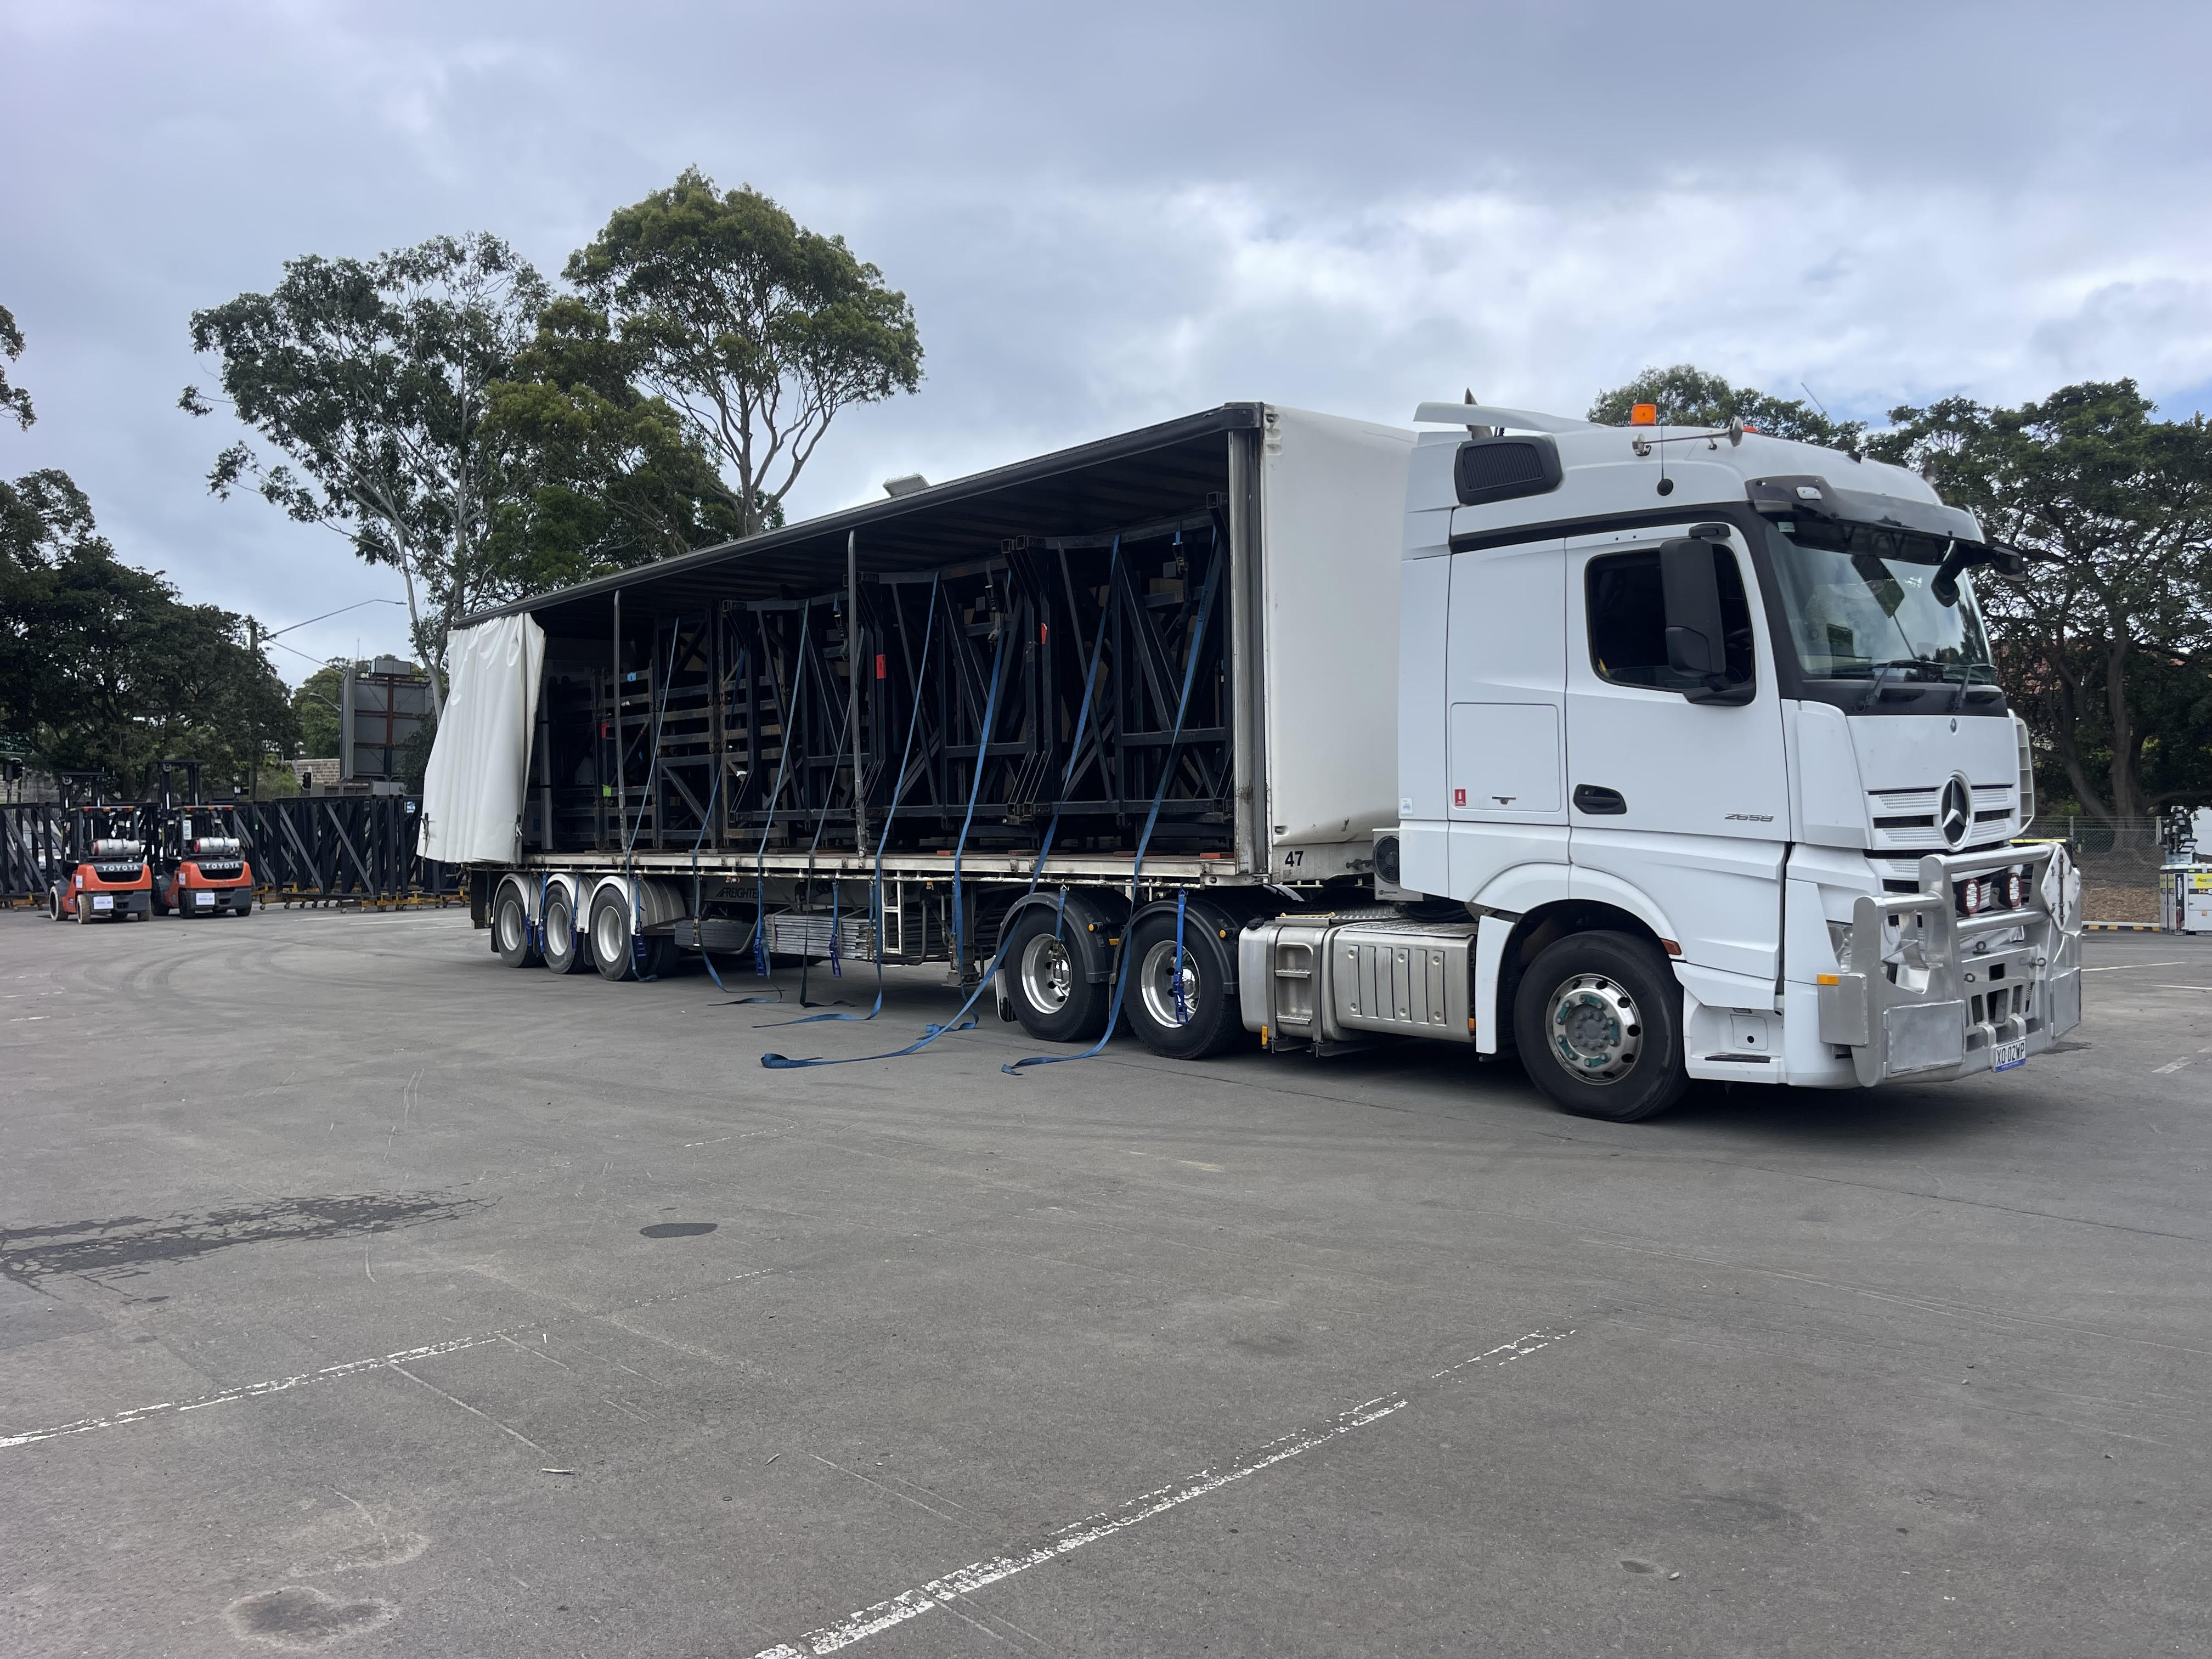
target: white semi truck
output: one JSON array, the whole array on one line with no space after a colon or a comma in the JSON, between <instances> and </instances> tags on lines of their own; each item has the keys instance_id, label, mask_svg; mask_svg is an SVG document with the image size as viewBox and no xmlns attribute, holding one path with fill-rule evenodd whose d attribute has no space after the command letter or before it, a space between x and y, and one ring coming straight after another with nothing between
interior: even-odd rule
<instances>
[{"instance_id":1,"label":"white semi truck","mask_svg":"<svg viewBox=\"0 0 2212 1659\"><path fill-rule=\"evenodd\" d=\"M423 852L470 866L473 909L510 965L647 978L684 952L737 972L785 962L950 963L1043 1042L1094 1042L1116 1017L1159 1054L1197 1059L1244 1042L1318 1056L1389 1038L1440 1039L1519 1061L1562 1108L1625 1121L1661 1111L1694 1079L1844 1088L2014 1068L2079 1021L2078 882L2060 848L2015 844L2034 813L2027 737L1996 681L1969 573L2018 561L1910 471L1747 431L1617 428L1474 404L1422 404L1414 432L1242 403L631 571L477 617L453 638L454 685L426 787Z\"/></svg>"}]
</instances>

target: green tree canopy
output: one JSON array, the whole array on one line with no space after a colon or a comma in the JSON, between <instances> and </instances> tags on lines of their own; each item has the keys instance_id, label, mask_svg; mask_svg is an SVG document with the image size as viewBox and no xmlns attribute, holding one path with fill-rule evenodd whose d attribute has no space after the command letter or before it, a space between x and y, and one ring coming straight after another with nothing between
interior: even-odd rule
<instances>
[{"instance_id":1,"label":"green tree canopy","mask_svg":"<svg viewBox=\"0 0 2212 1659\"><path fill-rule=\"evenodd\" d=\"M778 204L747 186L725 193L695 167L665 188L614 213L597 238L570 258L564 275L611 322L614 337L632 353L638 385L678 410L732 483L727 495L744 536L769 526L839 410L849 404L878 401L918 386L922 352L912 310L902 294L885 287L879 268L857 259L841 238L805 230Z\"/></svg>"},{"instance_id":2,"label":"green tree canopy","mask_svg":"<svg viewBox=\"0 0 2212 1659\"><path fill-rule=\"evenodd\" d=\"M739 524L735 501L692 429L666 403L635 389L641 350L612 337L605 314L569 297L555 301L542 313L536 338L516 356L512 378L489 387L488 427L507 456L514 486L493 513L486 583L503 598L556 587L735 537Z\"/></svg>"},{"instance_id":3,"label":"green tree canopy","mask_svg":"<svg viewBox=\"0 0 2212 1659\"><path fill-rule=\"evenodd\" d=\"M0 415L13 416L20 428L26 429L36 420L27 390L10 386L4 368L0 368ZM7 307L0 305L0 356L11 362L21 356L25 343L17 323Z\"/></svg>"},{"instance_id":4,"label":"green tree canopy","mask_svg":"<svg viewBox=\"0 0 2212 1659\"><path fill-rule=\"evenodd\" d=\"M2081 806L2097 817L2141 817L2174 798L2202 798L2212 782L2212 433L2203 418L2162 422L2132 380L2074 385L2016 408L1989 407L1961 397L1890 412L1894 428L1874 439L1871 453L1919 470L1948 501L1975 512L1987 532L2040 554L2021 581L1983 583L1982 605L2008 668L2007 684L2047 743Z\"/></svg>"},{"instance_id":5,"label":"green tree canopy","mask_svg":"<svg viewBox=\"0 0 2212 1659\"><path fill-rule=\"evenodd\" d=\"M244 442L224 450L209 478L219 495L246 482L296 520L339 530L365 560L397 566L405 581L416 652L431 665L434 698L441 709L443 643L453 623L499 586L486 551L495 523L516 486L498 434L487 428L490 386L511 376L517 356L532 339L549 294L542 277L496 236L440 237L366 261L307 257L288 262L276 289L192 313L191 343L217 359L220 386L236 413L285 458L268 465ZM186 387L179 405L196 415L210 410L196 387Z\"/></svg>"},{"instance_id":6,"label":"green tree canopy","mask_svg":"<svg viewBox=\"0 0 2212 1659\"><path fill-rule=\"evenodd\" d=\"M33 762L43 769L100 771L126 793L145 790L155 760L184 756L206 762L210 785L246 783L270 745L283 752L297 739L283 683L249 643L246 618L211 605L186 604L166 579L122 562L97 532L88 502L64 474L46 471L0 484L0 727L30 738Z\"/></svg>"},{"instance_id":7,"label":"green tree canopy","mask_svg":"<svg viewBox=\"0 0 2212 1659\"><path fill-rule=\"evenodd\" d=\"M1850 451L1856 450L1865 429L1863 422L1834 421L1804 402L1777 398L1751 387L1732 386L1722 376L1705 373L1686 363L1664 368L1647 368L1626 385L1598 393L1586 417L1602 425L1626 425L1636 404L1656 404L1662 424L1723 428L1735 417L1761 434Z\"/></svg>"}]
</instances>

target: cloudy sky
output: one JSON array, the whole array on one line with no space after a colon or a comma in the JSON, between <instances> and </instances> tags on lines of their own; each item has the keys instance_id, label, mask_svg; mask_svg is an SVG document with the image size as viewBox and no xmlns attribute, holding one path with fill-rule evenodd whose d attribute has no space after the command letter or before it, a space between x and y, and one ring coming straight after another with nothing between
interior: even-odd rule
<instances>
[{"instance_id":1,"label":"cloudy sky","mask_svg":"<svg viewBox=\"0 0 2212 1659\"><path fill-rule=\"evenodd\" d=\"M936 479L1233 398L1255 398L1389 421L1470 385L1489 400L1574 412L1644 365L1686 361L1856 416L1950 392L2016 401L2080 378L2134 376L2171 416L2212 409L2211 6L2173 5L1640 3L1012 5L323 3L323 0L0 0L0 293L30 341L11 376L33 391L41 420L28 434L0 428L0 473L58 465L84 485L119 552L270 627L399 590L327 532L291 525L257 499L211 501L203 475L230 431L175 410L179 388L212 377L187 349L189 312L272 283L288 256L370 254L442 231L496 230L550 273L606 218L690 165L773 194L812 228L840 232L914 301L928 358L920 394L843 416L792 499L799 516L875 495L884 477L918 470ZM294 679L328 653L399 647L402 611L378 604L288 635L272 659Z\"/></svg>"}]
</instances>

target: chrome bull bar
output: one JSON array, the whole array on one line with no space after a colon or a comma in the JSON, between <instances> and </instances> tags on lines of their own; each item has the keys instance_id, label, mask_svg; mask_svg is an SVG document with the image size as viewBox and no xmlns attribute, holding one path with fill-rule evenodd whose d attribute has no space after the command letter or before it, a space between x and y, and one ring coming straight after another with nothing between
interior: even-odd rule
<instances>
[{"instance_id":1,"label":"chrome bull bar","mask_svg":"<svg viewBox=\"0 0 2212 1659\"><path fill-rule=\"evenodd\" d=\"M1819 976L1820 1039L1850 1051L1857 1081L1867 1087L1889 1080L1941 1081L2009 1064L2046 1048L2080 1021L2079 879L2063 847L2048 844L1922 858L1914 895L1862 895L1856 902L1849 945L1836 974ZM2018 867L2027 875L2027 897L2018 907L1962 915L1956 895L1960 881Z\"/></svg>"}]
</instances>

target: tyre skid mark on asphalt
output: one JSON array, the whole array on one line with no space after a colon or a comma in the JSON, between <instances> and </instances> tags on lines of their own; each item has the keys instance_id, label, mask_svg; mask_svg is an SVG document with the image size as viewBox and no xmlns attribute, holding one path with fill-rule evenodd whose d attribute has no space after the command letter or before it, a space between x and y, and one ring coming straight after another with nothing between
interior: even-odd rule
<instances>
[{"instance_id":1,"label":"tyre skid mark on asphalt","mask_svg":"<svg viewBox=\"0 0 2212 1659\"><path fill-rule=\"evenodd\" d=\"M1419 1389L1401 1389L1376 1397L1313 1426L1294 1431L1261 1446L1225 1468L1200 1471L1049 1534L1044 1540L974 1563L848 1615L843 1620L758 1651L752 1659L805 1659L834 1653L939 1607L956 1613L951 1603L1212 1493L1410 1407ZM1434 1382L1486 1361L1501 1365L1564 1340L1572 1330L1537 1331L1443 1368L1427 1379Z\"/></svg>"},{"instance_id":2,"label":"tyre skid mark on asphalt","mask_svg":"<svg viewBox=\"0 0 2212 1659\"><path fill-rule=\"evenodd\" d=\"M1 1450L289 1391L299 1387L388 1368L422 1383L404 1368L410 1364L511 1339L516 1334L532 1332L544 1334L573 1321L538 1320L289 1376L223 1389L186 1401L161 1402L0 1437ZM639 1299L599 1314L581 1314L577 1318L605 1319L632 1309L681 1299L764 1276L776 1269L760 1269L712 1284ZM486 1417L516 1438L535 1446L518 1431Z\"/></svg>"}]
</instances>

